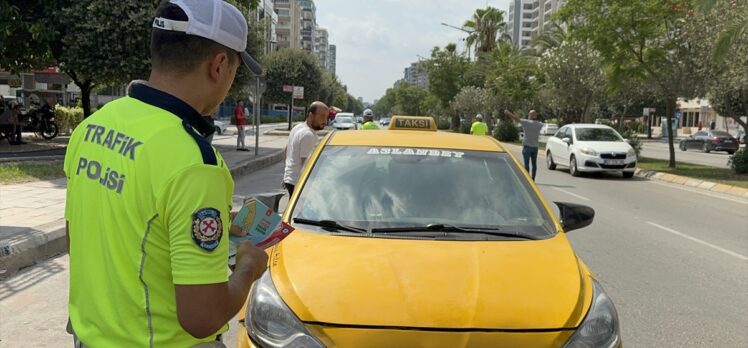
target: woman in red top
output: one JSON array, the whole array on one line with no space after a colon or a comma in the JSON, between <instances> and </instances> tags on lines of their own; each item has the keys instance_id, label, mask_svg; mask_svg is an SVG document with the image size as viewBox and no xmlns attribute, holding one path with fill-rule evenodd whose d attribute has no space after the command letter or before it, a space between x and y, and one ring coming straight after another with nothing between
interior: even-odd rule
<instances>
[{"instance_id":1,"label":"woman in red top","mask_svg":"<svg viewBox=\"0 0 748 348\"><path fill-rule=\"evenodd\" d=\"M244 127L247 123L246 116L244 110L244 104L241 100L236 108L234 112L235 119L238 132L237 143L237 151L248 151L245 144L245 136Z\"/></svg>"}]
</instances>

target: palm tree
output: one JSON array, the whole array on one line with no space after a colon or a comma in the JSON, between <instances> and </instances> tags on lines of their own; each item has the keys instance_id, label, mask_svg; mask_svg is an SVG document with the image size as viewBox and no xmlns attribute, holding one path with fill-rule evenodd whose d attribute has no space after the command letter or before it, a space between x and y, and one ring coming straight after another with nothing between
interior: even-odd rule
<instances>
[{"instance_id":1,"label":"palm tree","mask_svg":"<svg viewBox=\"0 0 748 348\"><path fill-rule=\"evenodd\" d=\"M748 12L739 12L737 19L731 23L721 32L719 36L713 52L714 59L719 62L725 59L733 45L746 35L748 35ZM716 4L727 2L726 0L697 0L701 8L704 12L709 12Z\"/></svg>"},{"instance_id":2,"label":"palm tree","mask_svg":"<svg viewBox=\"0 0 748 348\"><path fill-rule=\"evenodd\" d=\"M476 56L491 52L497 47L498 42L506 40L505 30L506 24L504 21L504 12L496 8L490 7L483 9L477 9L472 18L464 23L463 27L467 29L470 33L466 40L467 47L475 47Z\"/></svg>"},{"instance_id":3,"label":"palm tree","mask_svg":"<svg viewBox=\"0 0 748 348\"><path fill-rule=\"evenodd\" d=\"M554 48L558 47L569 38L569 32L565 25L562 25L555 21L554 20L543 32L540 36L533 38L531 42L532 48L528 49L528 55L539 57L545 52Z\"/></svg>"}]
</instances>

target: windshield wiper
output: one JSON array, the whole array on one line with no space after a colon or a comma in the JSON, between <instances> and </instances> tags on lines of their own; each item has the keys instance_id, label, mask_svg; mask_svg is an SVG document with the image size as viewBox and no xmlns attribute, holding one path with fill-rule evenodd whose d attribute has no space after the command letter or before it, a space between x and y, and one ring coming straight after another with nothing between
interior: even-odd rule
<instances>
[{"instance_id":1,"label":"windshield wiper","mask_svg":"<svg viewBox=\"0 0 748 348\"><path fill-rule=\"evenodd\" d=\"M484 234L493 236L508 237L532 240L538 239L537 237L529 235L507 232L500 232L500 228L490 227L477 227L457 226L446 224L431 224L423 226L397 227L387 228L375 228L371 230L371 233L391 233L414 232L455 232L471 234Z\"/></svg>"},{"instance_id":2,"label":"windshield wiper","mask_svg":"<svg viewBox=\"0 0 748 348\"><path fill-rule=\"evenodd\" d=\"M301 218L294 218L292 222L322 227L323 229L341 230L359 233L365 233L369 232L366 229L358 227L344 225L337 222L333 220L313 220Z\"/></svg>"}]
</instances>

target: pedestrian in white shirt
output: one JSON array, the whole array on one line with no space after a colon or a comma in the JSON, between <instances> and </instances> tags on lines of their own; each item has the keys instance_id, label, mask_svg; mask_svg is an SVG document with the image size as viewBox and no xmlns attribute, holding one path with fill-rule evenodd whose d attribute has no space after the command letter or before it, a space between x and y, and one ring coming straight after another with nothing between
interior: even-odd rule
<instances>
[{"instance_id":1,"label":"pedestrian in white shirt","mask_svg":"<svg viewBox=\"0 0 748 348\"><path fill-rule=\"evenodd\" d=\"M291 196L299 178L307 159L310 157L317 143L317 136L316 132L324 129L326 124L329 113L328 107L323 102L315 102L310 105L305 122L299 124L292 129L289 135L288 142L285 153L286 153L285 169L283 183Z\"/></svg>"}]
</instances>

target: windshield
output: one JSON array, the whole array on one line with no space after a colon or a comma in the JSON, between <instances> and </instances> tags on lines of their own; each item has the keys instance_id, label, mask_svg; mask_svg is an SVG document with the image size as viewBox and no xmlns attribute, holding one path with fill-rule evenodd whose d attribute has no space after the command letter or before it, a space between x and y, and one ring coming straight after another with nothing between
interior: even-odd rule
<instances>
[{"instance_id":1,"label":"windshield","mask_svg":"<svg viewBox=\"0 0 748 348\"><path fill-rule=\"evenodd\" d=\"M576 128L576 137L578 141L605 142L623 142L623 139L613 129L605 128Z\"/></svg>"},{"instance_id":2,"label":"windshield","mask_svg":"<svg viewBox=\"0 0 748 348\"><path fill-rule=\"evenodd\" d=\"M335 122L338 123L352 123L353 121L351 117L346 116L340 117L341 116L337 117L336 116Z\"/></svg>"},{"instance_id":3,"label":"windshield","mask_svg":"<svg viewBox=\"0 0 748 348\"><path fill-rule=\"evenodd\" d=\"M291 217L313 220L331 220L339 223L362 228L379 228L447 224L456 226L489 227L526 233L542 238L554 234L553 223L526 182L521 171L505 153L406 148L329 146L321 154L304 186Z\"/></svg>"},{"instance_id":4,"label":"windshield","mask_svg":"<svg viewBox=\"0 0 748 348\"><path fill-rule=\"evenodd\" d=\"M732 136L728 133L719 131L716 131L712 132L713 135L719 137L730 137Z\"/></svg>"}]
</instances>

